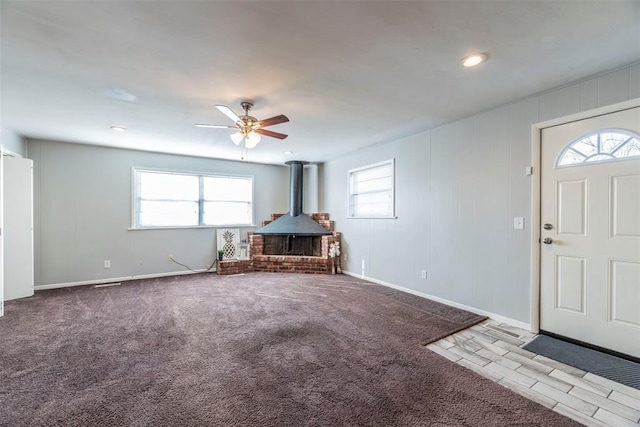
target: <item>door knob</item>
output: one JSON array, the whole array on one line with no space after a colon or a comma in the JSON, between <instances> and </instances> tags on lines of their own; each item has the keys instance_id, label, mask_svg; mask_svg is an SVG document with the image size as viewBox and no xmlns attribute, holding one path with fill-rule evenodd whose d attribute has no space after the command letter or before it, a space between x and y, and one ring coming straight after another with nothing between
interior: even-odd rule
<instances>
[{"instance_id":1,"label":"door knob","mask_svg":"<svg viewBox=\"0 0 640 427\"><path fill-rule=\"evenodd\" d=\"M553 239L548 237L543 239L543 243L548 245L553 243Z\"/></svg>"}]
</instances>

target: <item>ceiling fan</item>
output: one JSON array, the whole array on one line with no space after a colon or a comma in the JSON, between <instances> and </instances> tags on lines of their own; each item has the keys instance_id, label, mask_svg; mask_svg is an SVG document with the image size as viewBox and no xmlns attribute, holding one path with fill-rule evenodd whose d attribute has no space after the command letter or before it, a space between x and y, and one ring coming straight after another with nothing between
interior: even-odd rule
<instances>
[{"instance_id":1,"label":"ceiling fan","mask_svg":"<svg viewBox=\"0 0 640 427\"><path fill-rule=\"evenodd\" d=\"M280 115L259 121L255 117L249 116L249 110L253 107L253 103L249 101L242 101L241 106L244 111L244 115L238 116L227 106L223 105L216 105L216 108L232 120L236 125L232 125L195 124L196 127L209 128L221 128L236 129L239 131L229 136L236 145L240 145L244 140L244 145L246 149L254 148L260 141L262 135L279 139L284 140L288 135L264 129L266 127L290 121L285 115Z\"/></svg>"}]
</instances>

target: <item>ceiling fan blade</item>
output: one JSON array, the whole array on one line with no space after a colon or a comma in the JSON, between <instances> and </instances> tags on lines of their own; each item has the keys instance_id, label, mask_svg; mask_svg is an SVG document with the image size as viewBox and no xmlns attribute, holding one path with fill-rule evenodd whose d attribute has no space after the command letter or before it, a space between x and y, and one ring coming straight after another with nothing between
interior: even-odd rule
<instances>
[{"instance_id":1,"label":"ceiling fan blade","mask_svg":"<svg viewBox=\"0 0 640 427\"><path fill-rule=\"evenodd\" d=\"M283 140L284 139L288 137L288 135L263 129L256 129L255 132L260 134L263 135Z\"/></svg>"},{"instance_id":2,"label":"ceiling fan blade","mask_svg":"<svg viewBox=\"0 0 640 427\"><path fill-rule=\"evenodd\" d=\"M242 124L242 120L228 107L224 105L216 105L216 108L236 123L240 122Z\"/></svg>"},{"instance_id":3,"label":"ceiling fan blade","mask_svg":"<svg viewBox=\"0 0 640 427\"><path fill-rule=\"evenodd\" d=\"M287 122L290 120L284 115L279 115L263 120L262 120L258 123L262 126L260 127L265 127Z\"/></svg>"},{"instance_id":4,"label":"ceiling fan blade","mask_svg":"<svg viewBox=\"0 0 640 427\"><path fill-rule=\"evenodd\" d=\"M223 125L203 124L195 124L194 126L202 128L208 128L225 129L230 128L228 129L233 129L237 128L237 126Z\"/></svg>"}]
</instances>

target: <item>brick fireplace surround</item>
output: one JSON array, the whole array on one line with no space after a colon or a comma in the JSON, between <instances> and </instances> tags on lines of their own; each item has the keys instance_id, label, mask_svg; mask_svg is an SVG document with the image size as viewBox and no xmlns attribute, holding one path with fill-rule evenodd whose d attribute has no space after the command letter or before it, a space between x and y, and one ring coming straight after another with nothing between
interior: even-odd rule
<instances>
[{"instance_id":1,"label":"brick fireplace surround","mask_svg":"<svg viewBox=\"0 0 640 427\"><path fill-rule=\"evenodd\" d=\"M285 255L277 254L269 255L265 253L265 239L272 236L257 235L252 232L248 233L250 245L250 260L224 260L218 262L217 273L221 275L237 274L255 271L268 272L322 274L330 274L332 270L332 260L329 256L329 249L332 242L341 242L341 233L334 231L334 222L329 219L329 213L306 214L326 229L332 232L332 235L316 236L320 240L320 256ZM263 227L284 214L271 214L271 220L263 221Z\"/></svg>"}]
</instances>

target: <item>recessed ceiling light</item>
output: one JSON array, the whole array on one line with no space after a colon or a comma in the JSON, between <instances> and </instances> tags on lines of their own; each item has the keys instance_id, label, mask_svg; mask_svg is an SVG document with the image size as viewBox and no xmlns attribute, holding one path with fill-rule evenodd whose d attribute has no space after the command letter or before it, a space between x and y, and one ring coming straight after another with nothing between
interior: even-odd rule
<instances>
[{"instance_id":1,"label":"recessed ceiling light","mask_svg":"<svg viewBox=\"0 0 640 427\"><path fill-rule=\"evenodd\" d=\"M476 53L468 55L461 59L460 64L465 67L474 67L486 61L488 57L487 56L486 54L482 53Z\"/></svg>"},{"instance_id":2,"label":"recessed ceiling light","mask_svg":"<svg viewBox=\"0 0 640 427\"><path fill-rule=\"evenodd\" d=\"M110 126L110 129L117 132L125 132L127 129L125 127L121 126L117 126L113 125L115 126Z\"/></svg>"},{"instance_id":3,"label":"recessed ceiling light","mask_svg":"<svg viewBox=\"0 0 640 427\"><path fill-rule=\"evenodd\" d=\"M137 96L136 96L121 89L106 89L101 92L107 97L118 100L130 102L134 102L137 100Z\"/></svg>"},{"instance_id":4,"label":"recessed ceiling light","mask_svg":"<svg viewBox=\"0 0 640 427\"><path fill-rule=\"evenodd\" d=\"M290 155L294 153L291 151L284 151L284 155Z\"/></svg>"}]
</instances>

